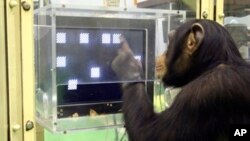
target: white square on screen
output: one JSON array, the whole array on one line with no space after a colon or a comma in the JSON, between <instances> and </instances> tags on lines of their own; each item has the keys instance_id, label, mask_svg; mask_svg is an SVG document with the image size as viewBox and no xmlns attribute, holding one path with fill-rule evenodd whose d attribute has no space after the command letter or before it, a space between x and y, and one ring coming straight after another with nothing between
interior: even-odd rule
<instances>
[{"instance_id":1,"label":"white square on screen","mask_svg":"<svg viewBox=\"0 0 250 141\"><path fill-rule=\"evenodd\" d=\"M94 67L92 68L91 69L91 78L99 78L100 76L100 68L98 67Z\"/></svg>"},{"instance_id":2,"label":"white square on screen","mask_svg":"<svg viewBox=\"0 0 250 141\"><path fill-rule=\"evenodd\" d=\"M64 56L58 56L57 59L57 67L66 67L66 57Z\"/></svg>"},{"instance_id":3,"label":"white square on screen","mask_svg":"<svg viewBox=\"0 0 250 141\"><path fill-rule=\"evenodd\" d=\"M80 44L88 44L89 42L89 33L80 33Z\"/></svg>"},{"instance_id":4,"label":"white square on screen","mask_svg":"<svg viewBox=\"0 0 250 141\"><path fill-rule=\"evenodd\" d=\"M76 79L70 79L72 80L68 80L68 90L76 90L77 88L78 80Z\"/></svg>"},{"instance_id":5,"label":"white square on screen","mask_svg":"<svg viewBox=\"0 0 250 141\"><path fill-rule=\"evenodd\" d=\"M116 33L114 34L113 35L113 44L120 44L120 38L121 34L117 33Z\"/></svg>"},{"instance_id":6,"label":"white square on screen","mask_svg":"<svg viewBox=\"0 0 250 141\"><path fill-rule=\"evenodd\" d=\"M141 61L141 57L142 56L138 55L134 57L136 60Z\"/></svg>"},{"instance_id":7,"label":"white square on screen","mask_svg":"<svg viewBox=\"0 0 250 141\"><path fill-rule=\"evenodd\" d=\"M111 42L111 35L108 33L103 33L102 36L102 43L105 44L110 44Z\"/></svg>"},{"instance_id":8,"label":"white square on screen","mask_svg":"<svg viewBox=\"0 0 250 141\"><path fill-rule=\"evenodd\" d=\"M59 31L56 35L56 43L62 43L60 44L65 43L66 43L66 33L60 32Z\"/></svg>"}]
</instances>

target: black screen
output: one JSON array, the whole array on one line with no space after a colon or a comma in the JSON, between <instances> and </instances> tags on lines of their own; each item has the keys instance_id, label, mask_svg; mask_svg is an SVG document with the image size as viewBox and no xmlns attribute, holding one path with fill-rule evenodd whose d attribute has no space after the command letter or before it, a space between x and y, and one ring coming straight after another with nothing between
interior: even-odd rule
<instances>
[{"instance_id":1,"label":"black screen","mask_svg":"<svg viewBox=\"0 0 250 141\"><path fill-rule=\"evenodd\" d=\"M146 36L146 30L142 29L122 29L100 28L57 28L56 33L56 43L57 81L58 105L93 103L104 102L121 101L121 92L119 80L111 68L111 62L116 57L118 48L120 47L119 36L122 35L126 38L131 48L135 55L135 58L141 61L144 67L145 66Z\"/></svg>"}]
</instances>

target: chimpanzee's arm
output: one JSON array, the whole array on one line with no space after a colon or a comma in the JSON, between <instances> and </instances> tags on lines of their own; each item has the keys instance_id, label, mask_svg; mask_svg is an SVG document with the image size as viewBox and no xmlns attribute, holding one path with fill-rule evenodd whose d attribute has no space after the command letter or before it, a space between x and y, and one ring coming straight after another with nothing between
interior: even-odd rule
<instances>
[{"instance_id":1,"label":"chimpanzee's arm","mask_svg":"<svg viewBox=\"0 0 250 141\"><path fill-rule=\"evenodd\" d=\"M123 90L124 90L123 97L123 110L125 121L125 126L127 130L130 140L131 141L137 141L144 140L146 136L150 136L150 130L148 130L148 127L150 127L152 123L156 118L156 116L153 110L153 105L148 96L145 92L145 86L144 84L139 82L140 83L134 83L124 87Z\"/></svg>"},{"instance_id":2,"label":"chimpanzee's arm","mask_svg":"<svg viewBox=\"0 0 250 141\"><path fill-rule=\"evenodd\" d=\"M136 83L125 88L123 99L124 100L123 109L126 126L130 140L135 141L203 141L216 140L221 137L227 140L229 124L240 122L246 119L245 123L250 122L250 109L245 106L250 106L249 101L250 97L246 90L250 90L247 85L249 82L247 83L242 80L241 75L233 70L228 68L216 68L216 69L200 77L183 87L182 91L178 95L170 108L159 114L155 114L153 110L153 106L146 95L144 85L141 83Z\"/></svg>"}]
</instances>

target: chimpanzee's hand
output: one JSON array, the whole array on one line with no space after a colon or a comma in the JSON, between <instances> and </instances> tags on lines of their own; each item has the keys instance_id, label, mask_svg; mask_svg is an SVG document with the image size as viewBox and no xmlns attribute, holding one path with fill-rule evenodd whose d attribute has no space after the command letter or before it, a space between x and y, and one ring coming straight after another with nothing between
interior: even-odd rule
<instances>
[{"instance_id":1,"label":"chimpanzee's hand","mask_svg":"<svg viewBox=\"0 0 250 141\"><path fill-rule=\"evenodd\" d=\"M133 81L142 80L143 74L143 72L141 62L140 62L134 58L134 55L131 49L130 48L128 43L124 36L121 35L120 38L121 45L118 51L118 54L112 62L112 68L120 80L125 81Z\"/></svg>"}]
</instances>

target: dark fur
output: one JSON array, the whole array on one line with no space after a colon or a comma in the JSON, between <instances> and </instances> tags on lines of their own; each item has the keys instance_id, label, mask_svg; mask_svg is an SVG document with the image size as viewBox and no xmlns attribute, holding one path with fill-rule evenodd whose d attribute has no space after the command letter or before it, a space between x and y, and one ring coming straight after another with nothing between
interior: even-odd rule
<instances>
[{"instance_id":1,"label":"dark fur","mask_svg":"<svg viewBox=\"0 0 250 141\"><path fill-rule=\"evenodd\" d=\"M135 83L124 88L124 92L123 101L124 99L123 109L126 127L130 141L207 141L228 140L229 135L228 130L230 124L250 124L250 67L240 56L239 52L229 33L221 26L213 21L203 20L194 20L183 24L176 32L173 40L170 44L167 53L167 61L168 73L164 76L163 81L165 85L170 86L182 87L182 91L177 96L171 107L157 115L153 110L153 106L147 96L143 83ZM193 54L189 65L189 69L182 73L177 73L176 61L182 53L187 36L190 32L192 24L198 22L205 28L205 37L197 51ZM179 67L181 68L181 63Z\"/></svg>"}]
</instances>

